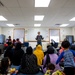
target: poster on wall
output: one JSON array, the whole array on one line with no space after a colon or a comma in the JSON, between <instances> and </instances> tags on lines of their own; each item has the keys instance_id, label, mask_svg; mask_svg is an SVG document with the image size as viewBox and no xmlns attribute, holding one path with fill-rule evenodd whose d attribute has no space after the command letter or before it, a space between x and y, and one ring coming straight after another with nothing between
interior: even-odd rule
<instances>
[{"instance_id":1,"label":"poster on wall","mask_svg":"<svg viewBox=\"0 0 75 75\"><path fill-rule=\"evenodd\" d=\"M25 37L25 29L20 29L19 27L18 29L14 29L13 39L14 38L15 39L19 38L19 39L23 44Z\"/></svg>"}]
</instances>

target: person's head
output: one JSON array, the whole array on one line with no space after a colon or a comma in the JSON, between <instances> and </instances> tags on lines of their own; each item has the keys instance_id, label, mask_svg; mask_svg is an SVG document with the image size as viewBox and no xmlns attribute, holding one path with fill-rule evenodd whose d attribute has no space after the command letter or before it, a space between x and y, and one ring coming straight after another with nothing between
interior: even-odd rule
<instances>
[{"instance_id":1,"label":"person's head","mask_svg":"<svg viewBox=\"0 0 75 75\"><path fill-rule=\"evenodd\" d=\"M19 41L19 38L17 38L16 41Z\"/></svg>"},{"instance_id":2,"label":"person's head","mask_svg":"<svg viewBox=\"0 0 75 75\"><path fill-rule=\"evenodd\" d=\"M1 61L1 67L7 69L8 69L9 64L10 66L10 61L8 57L4 57Z\"/></svg>"},{"instance_id":3,"label":"person's head","mask_svg":"<svg viewBox=\"0 0 75 75\"><path fill-rule=\"evenodd\" d=\"M36 49L41 50L42 50L42 46L41 45L37 45Z\"/></svg>"},{"instance_id":4,"label":"person's head","mask_svg":"<svg viewBox=\"0 0 75 75\"><path fill-rule=\"evenodd\" d=\"M27 46L26 53L27 54L32 54L33 52L33 50L31 46L29 46L28 48Z\"/></svg>"},{"instance_id":5,"label":"person's head","mask_svg":"<svg viewBox=\"0 0 75 75\"><path fill-rule=\"evenodd\" d=\"M47 66L47 69L50 70L54 70L55 69L55 65L51 63L50 62Z\"/></svg>"},{"instance_id":6,"label":"person's head","mask_svg":"<svg viewBox=\"0 0 75 75\"><path fill-rule=\"evenodd\" d=\"M13 42L16 42L15 38L14 40L13 38Z\"/></svg>"},{"instance_id":7,"label":"person's head","mask_svg":"<svg viewBox=\"0 0 75 75\"><path fill-rule=\"evenodd\" d=\"M38 35L40 35L40 32L38 32Z\"/></svg>"},{"instance_id":8,"label":"person's head","mask_svg":"<svg viewBox=\"0 0 75 75\"><path fill-rule=\"evenodd\" d=\"M10 39L11 39L11 36L7 37Z\"/></svg>"},{"instance_id":9,"label":"person's head","mask_svg":"<svg viewBox=\"0 0 75 75\"><path fill-rule=\"evenodd\" d=\"M70 45L69 41L63 41L61 45L64 49L66 49L70 47Z\"/></svg>"},{"instance_id":10,"label":"person's head","mask_svg":"<svg viewBox=\"0 0 75 75\"><path fill-rule=\"evenodd\" d=\"M12 46L8 46L6 50L6 51L10 51L12 48Z\"/></svg>"},{"instance_id":11,"label":"person's head","mask_svg":"<svg viewBox=\"0 0 75 75\"><path fill-rule=\"evenodd\" d=\"M47 49L52 45L48 44L47 47Z\"/></svg>"},{"instance_id":12,"label":"person's head","mask_svg":"<svg viewBox=\"0 0 75 75\"><path fill-rule=\"evenodd\" d=\"M15 50L17 50L21 49L21 43L16 43Z\"/></svg>"},{"instance_id":13,"label":"person's head","mask_svg":"<svg viewBox=\"0 0 75 75\"><path fill-rule=\"evenodd\" d=\"M53 38L52 40L51 38L51 42L54 42Z\"/></svg>"},{"instance_id":14,"label":"person's head","mask_svg":"<svg viewBox=\"0 0 75 75\"><path fill-rule=\"evenodd\" d=\"M54 52L54 48L51 46L49 46L47 50L48 55L49 54L53 54Z\"/></svg>"}]
</instances>

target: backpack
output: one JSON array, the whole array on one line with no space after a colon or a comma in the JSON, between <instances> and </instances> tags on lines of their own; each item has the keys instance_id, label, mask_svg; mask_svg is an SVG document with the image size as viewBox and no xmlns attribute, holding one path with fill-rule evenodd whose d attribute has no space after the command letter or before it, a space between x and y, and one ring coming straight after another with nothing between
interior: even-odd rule
<instances>
[{"instance_id":1,"label":"backpack","mask_svg":"<svg viewBox=\"0 0 75 75\"><path fill-rule=\"evenodd\" d=\"M51 70L47 70L45 74L43 75L52 75L52 71Z\"/></svg>"},{"instance_id":2,"label":"backpack","mask_svg":"<svg viewBox=\"0 0 75 75\"><path fill-rule=\"evenodd\" d=\"M58 70L51 75L65 75L62 71Z\"/></svg>"}]
</instances>

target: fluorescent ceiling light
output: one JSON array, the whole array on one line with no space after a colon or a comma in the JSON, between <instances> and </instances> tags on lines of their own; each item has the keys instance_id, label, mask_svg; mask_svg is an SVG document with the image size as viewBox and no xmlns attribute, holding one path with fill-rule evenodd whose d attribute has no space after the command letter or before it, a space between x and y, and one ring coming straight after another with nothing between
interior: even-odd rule
<instances>
[{"instance_id":1,"label":"fluorescent ceiling light","mask_svg":"<svg viewBox=\"0 0 75 75\"><path fill-rule=\"evenodd\" d=\"M35 17L34 15L34 20L37 21L42 21L44 17L44 15L36 15Z\"/></svg>"},{"instance_id":2,"label":"fluorescent ceiling light","mask_svg":"<svg viewBox=\"0 0 75 75\"><path fill-rule=\"evenodd\" d=\"M7 26L11 27L15 27L14 26L13 24L7 24Z\"/></svg>"},{"instance_id":3,"label":"fluorescent ceiling light","mask_svg":"<svg viewBox=\"0 0 75 75\"><path fill-rule=\"evenodd\" d=\"M42 25L40 24L34 24L34 27L40 27Z\"/></svg>"},{"instance_id":4,"label":"fluorescent ceiling light","mask_svg":"<svg viewBox=\"0 0 75 75\"><path fill-rule=\"evenodd\" d=\"M50 3L51 0L35 0L35 7L48 7Z\"/></svg>"},{"instance_id":5,"label":"fluorescent ceiling light","mask_svg":"<svg viewBox=\"0 0 75 75\"><path fill-rule=\"evenodd\" d=\"M70 21L75 21L75 17L74 16L71 20L70 18Z\"/></svg>"},{"instance_id":6,"label":"fluorescent ceiling light","mask_svg":"<svg viewBox=\"0 0 75 75\"><path fill-rule=\"evenodd\" d=\"M69 25L70 24L64 24L60 25L60 27L65 27Z\"/></svg>"},{"instance_id":7,"label":"fluorescent ceiling light","mask_svg":"<svg viewBox=\"0 0 75 75\"><path fill-rule=\"evenodd\" d=\"M2 16L0 16L0 21L7 21L7 19Z\"/></svg>"}]
</instances>

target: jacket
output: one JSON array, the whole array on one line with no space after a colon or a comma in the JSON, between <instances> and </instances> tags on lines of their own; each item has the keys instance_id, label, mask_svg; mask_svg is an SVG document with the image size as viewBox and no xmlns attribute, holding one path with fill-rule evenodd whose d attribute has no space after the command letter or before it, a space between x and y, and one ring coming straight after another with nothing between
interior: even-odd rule
<instances>
[{"instance_id":1,"label":"jacket","mask_svg":"<svg viewBox=\"0 0 75 75\"><path fill-rule=\"evenodd\" d=\"M37 59L35 55L33 54L24 54L22 58L20 70L21 73L26 74L35 74L39 72L39 66L37 64Z\"/></svg>"},{"instance_id":2,"label":"jacket","mask_svg":"<svg viewBox=\"0 0 75 75\"><path fill-rule=\"evenodd\" d=\"M40 67L42 64L43 59L44 57L44 53L42 49L42 46L40 45L39 44L36 48L36 50L34 50L33 54L36 55L37 59L37 62Z\"/></svg>"}]
</instances>

